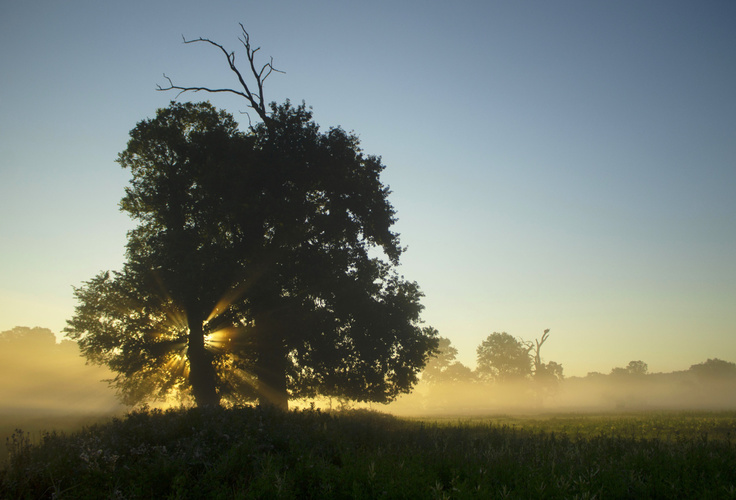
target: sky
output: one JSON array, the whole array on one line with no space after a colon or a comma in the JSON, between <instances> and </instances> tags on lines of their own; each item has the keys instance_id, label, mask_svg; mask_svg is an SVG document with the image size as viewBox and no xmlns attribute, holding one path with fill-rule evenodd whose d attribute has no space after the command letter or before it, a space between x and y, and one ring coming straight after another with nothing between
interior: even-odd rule
<instances>
[{"instance_id":1,"label":"sky","mask_svg":"<svg viewBox=\"0 0 736 500\"><path fill-rule=\"evenodd\" d=\"M364 152L381 156L405 251L400 272L425 292L423 319L460 350L458 359L473 368L476 348L491 332L506 332L530 341L551 329L542 357L563 364L566 376L609 371L632 360L645 360L651 373L682 370L713 357L736 362L736 29L736 3L729 1L460 1L456 2L136 1L119 2L35 0L0 4L0 332L19 326L42 326L59 334L74 311L73 289L103 270L122 268L127 231L134 226L117 208L129 176L115 161L133 127L177 96L155 90L167 74L178 85L236 87L223 55L206 44L182 44L182 38L208 37L235 51L241 64L247 60L237 39L242 21L264 64L271 58L284 74L272 74L265 86L266 101L306 101L323 129L338 125L359 135ZM235 96L188 94L178 100L209 100L247 126L246 103Z\"/></svg>"}]
</instances>

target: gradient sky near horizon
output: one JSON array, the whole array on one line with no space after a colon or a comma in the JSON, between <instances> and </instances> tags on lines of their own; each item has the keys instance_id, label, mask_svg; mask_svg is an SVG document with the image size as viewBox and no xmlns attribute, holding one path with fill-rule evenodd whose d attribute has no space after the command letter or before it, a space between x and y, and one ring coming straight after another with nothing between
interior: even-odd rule
<instances>
[{"instance_id":1,"label":"gradient sky near horizon","mask_svg":"<svg viewBox=\"0 0 736 500\"><path fill-rule=\"evenodd\" d=\"M404 246L402 274L419 283L426 295L423 319L451 339L464 363L474 367L475 348L490 332L503 331L528 340L551 328L542 356L563 364L567 375L584 375L643 359L653 372L679 370L714 357L736 362L736 3L730 1L543 1L373 2L131 1L121 2L38 0L0 3L0 332L18 326L42 326L59 333L74 310L73 288L102 270L121 268L129 221L117 207L129 176L114 162L135 124L169 103L177 94L154 91L166 72L178 85L237 86L220 52L204 44L184 45L181 38L208 37L239 53L241 65L246 61L237 38L244 22L264 64L271 55L282 74L272 74L266 85L266 100L307 102L322 128L339 125L360 135L365 152L382 156ZM209 100L247 125L246 103L231 96L190 94L179 100Z\"/></svg>"}]
</instances>

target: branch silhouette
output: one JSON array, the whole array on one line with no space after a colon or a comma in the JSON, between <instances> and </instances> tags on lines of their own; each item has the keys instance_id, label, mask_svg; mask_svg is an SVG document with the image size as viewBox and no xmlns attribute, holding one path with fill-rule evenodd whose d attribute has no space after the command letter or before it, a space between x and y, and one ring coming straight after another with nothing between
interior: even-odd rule
<instances>
[{"instance_id":1,"label":"branch silhouette","mask_svg":"<svg viewBox=\"0 0 736 500\"><path fill-rule=\"evenodd\" d=\"M267 126L271 120L267 113L263 87L264 82L273 72L286 73L273 67L273 58L271 57L269 62L263 65L258 69L255 60L256 53L260 50L260 47L253 48L250 42L250 36L241 22L239 23L243 35L237 38L245 48L250 70L255 83L256 91L247 83L246 79L236 65L235 51L230 52L222 45L208 38L187 39L182 37L185 44L198 43L205 43L216 47L225 55L230 69L236 76L243 91L230 88L214 88L203 86L183 86L177 85L165 74L163 75L170 85L164 87L157 84L157 91L179 90L177 97L186 92L196 92L203 91L211 93L231 93L245 98L248 102L248 106L256 112Z\"/></svg>"}]
</instances>

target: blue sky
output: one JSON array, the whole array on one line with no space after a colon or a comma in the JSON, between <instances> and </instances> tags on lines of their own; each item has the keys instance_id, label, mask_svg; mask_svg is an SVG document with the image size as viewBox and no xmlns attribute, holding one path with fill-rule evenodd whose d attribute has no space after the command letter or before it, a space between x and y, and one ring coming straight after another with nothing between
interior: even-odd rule
<instances>
[{"instance_id":1,"label":"blue sky","mask_svg":"<svg viewBox=\"0 0 736 500\"><path fill-rule=\"evenodd\" d=\"M267 100L307 101L323 128L339 125L360 135L365 152L382 156L406 251L400 272L419 283L426 295L424 319L458 347L461 361L473 366L476 346L491 332L502 331L531 340L551 328L543 356L562 363L568 375L583 375L642 359L656 372L683 369L714 356L736 362L736 29L736 5L732 2L625 1L381 2L38 1L1 3L0 12L0 331L19 325L47 327L59 332L73 312L72 288L102 270L120 268L129 221L116 209L129 175L114 162L134 125L168 103L176 94L155 92L165 73L181 85L235 86L222 55L206 45L183 45L182 37L209 37L237 52L240 21L247 27L265 62L270 55L285 74L273 74L266 85ZM208 99L247 124L245 103L233 97L193 94L180 99Z\"/></svg>"}]
</instances>

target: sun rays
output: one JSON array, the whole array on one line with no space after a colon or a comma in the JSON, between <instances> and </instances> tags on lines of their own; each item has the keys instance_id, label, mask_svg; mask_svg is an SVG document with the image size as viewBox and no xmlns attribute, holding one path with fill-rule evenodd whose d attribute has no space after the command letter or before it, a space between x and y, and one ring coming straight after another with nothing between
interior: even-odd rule
<instances>
[{"instance_id":1,"label":"sun rays","mask_svg":"<svg viewBox=\"0 0 736 500\"><path fill-rule=\"evenodd\" d=\"M224 313L236 302L242 297L249 287L247 281L239 284L236 284L229 289L220 299L216 304L211 312L205 321L208 323Z\"/></svg>"}]
</instances>

